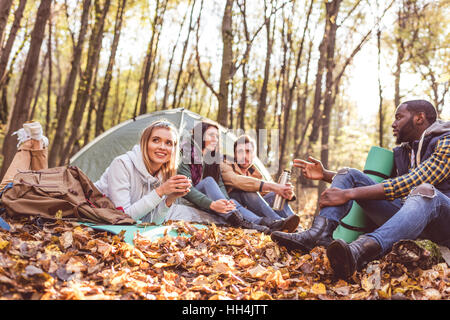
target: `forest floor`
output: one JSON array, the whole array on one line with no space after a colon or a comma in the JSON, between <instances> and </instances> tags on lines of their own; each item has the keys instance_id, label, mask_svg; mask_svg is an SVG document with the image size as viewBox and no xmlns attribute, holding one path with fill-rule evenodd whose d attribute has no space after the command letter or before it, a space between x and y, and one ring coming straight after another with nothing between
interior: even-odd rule
<instances>
[{"instance_id":1,"label":"forest floor","mask_svg":"<svg viewBox=\"0 0 450 320\"><path fill-rule=\"evenodd\" d=\"M180 232L188 233L190 237L164 237L152 242L138 234L134 240L134 246L121 241L121 237L97 231L83 225L59 220L38 224L30 217L12 219L1 215L12 227L10 232L0 229L0 299L189 299L254 299L406 299L411 300L450 299L449 267L443 259L428 261L429 252L404 244L378 261L374 261L345 281L334 277L323 247L317 247L307 254L296 251L289 251L273 242L270 237L253 230L213 226L200 230L188 223L174 222L173 226ZM316 204L315 190L303 191L304 199L309 199L299 211L303 228L309 228Z\"/></svg>"}]
</instances>

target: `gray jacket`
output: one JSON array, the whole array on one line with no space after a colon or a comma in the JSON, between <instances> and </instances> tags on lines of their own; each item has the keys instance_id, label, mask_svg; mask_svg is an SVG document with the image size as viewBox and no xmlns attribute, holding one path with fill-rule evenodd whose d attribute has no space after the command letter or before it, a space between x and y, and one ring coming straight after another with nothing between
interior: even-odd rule
<instances>
[{"instance_id":1,"label":"gray jacket","mask_svg":"<svg viewBox=\"0 0 450 320\"><path fill-rule=\"evenodd\" d=\"M120 156L116 157L95 184L98 189L114 202L115 206L124 208L125 213L135 220L140 220L146 222L153 222L160 225L165 219L170 209L165 202L167 196L159 197L155 190L161 183L161 177L153 177L147 170L144 163L142 153L139 145L135 145L132 150Z\"/></svg>"}]
</instances>

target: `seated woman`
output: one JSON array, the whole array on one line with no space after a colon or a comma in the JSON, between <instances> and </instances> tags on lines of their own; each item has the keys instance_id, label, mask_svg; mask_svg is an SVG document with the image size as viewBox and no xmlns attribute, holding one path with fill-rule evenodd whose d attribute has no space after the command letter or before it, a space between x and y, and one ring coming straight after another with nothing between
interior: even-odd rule
<instances>
[{"instance_id":1,"label":"seated woman","mask_svg":"<svg viewBox=\"0 0 450 320\"><path fill-rule=\"evenodd\" d=\"M170 207L177 198L188 193L191 183L185 176L175 175L178 134L176 129L167 121L156 121L147 127L142 133L139 145L134 146L132 150L114 159L111 164L105 171L99 180L95 183L96 187L110 199L116 207L120 208L133 219L159 224L163 222ZM24 124L23 128L18 131L19 143L18 151L3 179L0 186L3 187L13 180L14 175L20 170L39 170L47 168L48 141L42 134L42 128L39 123L35 122L30 124Z\"/></svg>"},{"instance_id":2,"label":"seated woman","mask_svg":"<svg viewBox=\"0 0 450 320\"><path fill-rule=\"evenodd\" d=\"M186 176L192 179L193 188L183 197L203 210L220 216L228 223L233 226L255 229L262 232L269 233L276 230L287 230L292 233L289 219L274 220L268 217L258 215L244 207L236 200L230 198L227 192L221 176L220 165L222 158L219 152L219 131L216 124L209 122L200 122L194 127L191 140L181 146L182 160L178 168L178 173Z\"/></svg>"}]
</instances>

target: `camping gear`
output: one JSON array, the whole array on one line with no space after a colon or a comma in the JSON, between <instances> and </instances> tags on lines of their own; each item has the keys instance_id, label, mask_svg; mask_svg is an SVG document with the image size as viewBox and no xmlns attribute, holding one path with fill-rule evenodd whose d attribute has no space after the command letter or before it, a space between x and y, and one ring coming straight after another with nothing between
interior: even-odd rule
<instances>
[{"instance_id":1,"label":"camping gear","mask_svg":"<svg viewBox=\"0 0 450 320\"><path fill-rule=\"evenodd\" d=\"M275 197L273 205L273 210L278 210L276 211L282 210L285 204L286 201L287 200L280 195L278 193ZM278 183L282 185L286 185L290 180L290 170L284 169L283 173L280 176Z\"/></svg>"},{"instance_id":2,"label":"camping gear","mask_svg":"<svg viewBox=\"0 0 450 320\"><path fill-rule=\"evenodd\" d=\"M16 174L11 188L4 191L1 198L2 204L8 215L29 215L36 216L48 219L57 219L83 221L98 223L121 224L135 224L135 221L128 216L122 211L117 209L110 199L106 197L100 192L83 172L77 167L69 166L71 167L58 167L36 171L23 171Z\"/></svg>"},{"instance_id":3,"label":"camping gear","mask_svg":"<svg viewBox=\"0 0 450 320\"><path fill-rule=\"evenodd\" d=\"M359 235L366 233L367 219L362 208L354 200L352 207L347 215L343 218L333 234L333 239L341 239L349 243L357 239ZM378 183L390 177L393 167L393 152L384 148L373 146L370 150L367 157L363 172L365 173L373 180Z\"/></svg>"}]
</instances>

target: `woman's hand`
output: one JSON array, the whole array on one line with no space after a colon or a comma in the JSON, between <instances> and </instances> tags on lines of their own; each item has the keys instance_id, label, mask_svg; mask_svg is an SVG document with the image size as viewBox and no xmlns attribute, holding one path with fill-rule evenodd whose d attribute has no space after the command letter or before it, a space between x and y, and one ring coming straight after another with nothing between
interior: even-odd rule
<instances>
[{"instance_id":1,"label":"woman's hand","mask_svg":"<svg viewBox=\"0 0 450 320\"><path fill-rule=\"evenodd\" d=\"M308 179L315 180L322 180L324 177L324 168L320 160L318 160L310 156L309 155L308 159L310 162L300 159L294 159L293 162L293 166L301 169L302 174Z\"/></svg>"},{"instance_id":2,"label":"woman's hand","mask_svg":"<svg viewBox=\"0 0 450 320\"><path fill-rule=\"evenodd\" d=\"M177 198L186 194L190 191L191 183L190 179L183 175L176 175L171 177L161 185L155 189L158 195L161 197L165 195Z\"/></svg>"},{"instance_id":3,"label":"woman's hand","mask_svg":"<svg viewBox=\"0 0 450 320\"><path fill-rule=\"evenodd\" d=\"M233 201L231 200L222 199L214 201L213 201L210 206L210 209L216 212L221 213L227 213L232 210L234 210L236 207Z\"/></svg>"}]
</instances>

